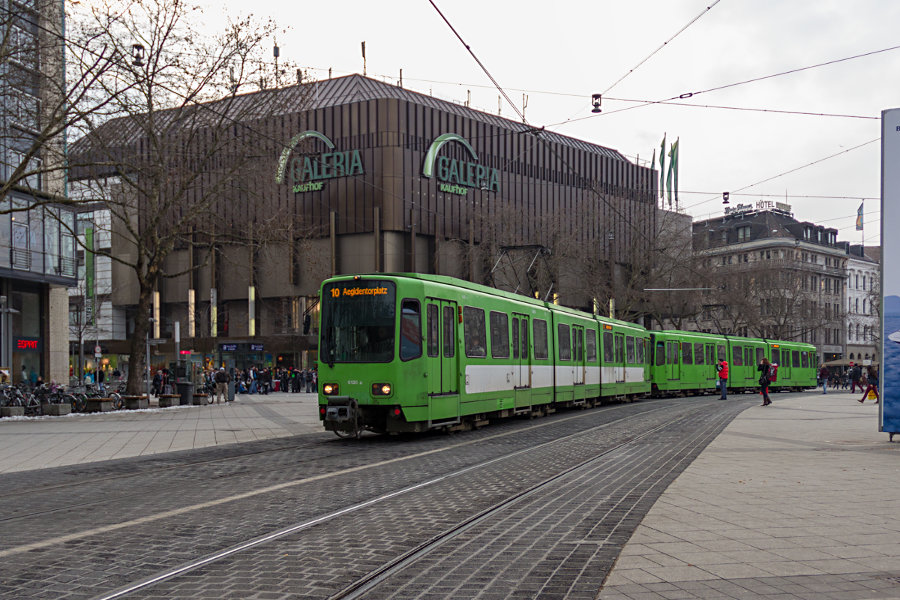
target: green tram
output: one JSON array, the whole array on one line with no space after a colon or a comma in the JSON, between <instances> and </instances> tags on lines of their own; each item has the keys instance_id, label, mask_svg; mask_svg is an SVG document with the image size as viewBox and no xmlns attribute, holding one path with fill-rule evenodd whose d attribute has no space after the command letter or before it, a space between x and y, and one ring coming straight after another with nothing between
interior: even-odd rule
<instances>
[{"instance_id":1,"label":"green tram","mask_svg":"<svg viewBox=\"0 0 900 600\"><path fill-rule=\"evenodd\" d=\"M318 372L320 417L326 429L341 435L358 435L364 430L389 433L420 432L435 428L453 429L485 424L492 418L550 413L561 407L593 405L609 399L626 400L652 395L684 395L716 391L715 359L725 353L732 367L728 387L737 391L755 387L757 357L784 358L791 366L779 368L776 386L794 389L815 386L814 346L690 332L668 331L651 332L638 325L594 315L453 278L422 274L370 274L330 278L323 283Z\"/></svg>"},{"instance_id":2,"label":"green tram","mask_svg":"<svg viewBox=\"0 0 900 600\"><path fill-rule=\"evenodd\" d=\"M639 325L593 315L449 277L420 274L373 274L336 277L323 282L318 373L320 418L328 430L347 435L357 435L363 430L393 433L485 424L490 419L522 414L546 414L561 406L593 405L603 398L633 399L650 393L649 332Z\"/></svg>"},{"instance_id":3,"label":"green tram","mask_svg":"<svg viewBox=\"0 0 900 600\"><path fill-rule=\"evenodd\" d=\"M817 355L815 347L810 344L681 331L652 331L650 335L654 350L654 360L650 368L652 395L693 395L699 393L716 393L717 373L715 369L718 360L725 359L729 364L728 390L735 392L758 391L759 372L757 368L763 356L777 367L770 391L790 390L795 391L817 387Z\"/></svg>"}]
</instances>

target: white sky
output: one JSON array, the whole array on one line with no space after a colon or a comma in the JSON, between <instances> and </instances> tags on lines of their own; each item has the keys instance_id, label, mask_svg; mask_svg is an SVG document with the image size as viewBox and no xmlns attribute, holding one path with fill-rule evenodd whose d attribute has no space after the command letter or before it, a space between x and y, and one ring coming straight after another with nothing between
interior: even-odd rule
<instances>
[{"instance_id":1,"label":"white sky","mask_svg":"<svg viewBox=\"0 0 900 600\"><path fill-rule=\"evenodd\" d=\"M730 190L732 203L788 199L797 218L839 228L839 239L859 243L861 236L853 226L861 197L865 197L865 238L868 245L879 242L880 140L845 153L849 149L880 137L880 120L753 112L656 104L619 113L612 111L634 105L617 99L659 100L900 45L900 0L719 0L714 7L605 95L601 116L547 128L648 160L666 132L669 143L680 137L679 201L696 219L722 214L721 192ZM590 115L590 95L604 90L717 0L608 0L517 3L463 0L434 0L489 71L521 107L523 90L529 95L525 116L532 125L543 126ZM319 79L362 71L360 42L366 40L367 74L396 84L401 68L406 88L462 103L470 90L473 108L497 113L498 92L427 0L339 0L288 4L280 0L255 0L251 14L245 2L225 1L230 14L274 19L287 30L278 39L282 60L291 59ZM900 53L900 49L696 96L682 103L879 117L883 109L900 106ZM839 156L739 192L744 187L835 154ZM222 17L221 3L206 4L205 18L212 28ZM504 103L501 114L513 118L514 110ZM806 196L849 196L840 200Z\"/></svg>"}]
</instances>

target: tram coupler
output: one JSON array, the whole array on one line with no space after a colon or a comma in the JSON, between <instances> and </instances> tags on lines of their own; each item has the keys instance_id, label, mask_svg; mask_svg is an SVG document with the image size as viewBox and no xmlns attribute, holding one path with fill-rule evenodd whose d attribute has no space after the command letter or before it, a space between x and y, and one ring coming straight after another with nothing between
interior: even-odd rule
<instances>
[{"instance_id":1,"label":"tram coupler","mask_svg":"<svg viewBox=\"0 0 900 600\"><path fill-rule=\"evenodd\" d=\"M328 398L328 403L326 407L324 422L326 430L339 431L354 433L358 430L359 417L360 417L358 404L356 400L348 396L336 396Z\"/></svg>"}]
</instances>

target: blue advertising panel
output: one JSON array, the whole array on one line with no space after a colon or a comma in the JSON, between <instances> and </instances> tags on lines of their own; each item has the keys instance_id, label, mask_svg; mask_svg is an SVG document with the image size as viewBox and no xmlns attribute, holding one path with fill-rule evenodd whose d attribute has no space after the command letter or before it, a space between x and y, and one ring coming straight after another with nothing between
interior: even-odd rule
<instances>
[{"instance_id":1,"label":"blue advertising panel","mask_svg":"<svg viewBox=\"0 0 900 600\"><path fill-rule=\"evenodd\" d=\"M880 430L893 435L900 432L900 263L897 259L900 254L900 238L897 234L900 229L900 108L882 111L882 217L881 221L882 261L882 330L881 391Z\"/></svg>"}]
</instances>

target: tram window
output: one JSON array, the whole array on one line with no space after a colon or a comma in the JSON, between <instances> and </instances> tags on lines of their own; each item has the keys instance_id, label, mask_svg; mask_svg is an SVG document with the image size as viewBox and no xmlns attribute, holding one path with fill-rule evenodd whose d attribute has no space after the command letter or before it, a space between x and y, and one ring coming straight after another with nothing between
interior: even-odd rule
<instances>
[{"instance_id":1,"label":"tram window","mask_svg":"<svg viewBox=\"0 0 900 600\"><path fill-rule=\"evenodd\" d=\"M466 357L482 358L486 357L486 336L484 314L482 309L466 306L464 309L464 333Z\"/></svg>"},{"instance_id":2,"label":"tram window","mask_svg":"<svg viewBox=\"0 0 900 600\"><path fill-rule=\"evenodd\" d=\"M548 339L547 324L546 320L536 319L533 322L533 327L534 355L535 359L545 360L549 357L548 346Z\"/></svg>"},{"instance_id":3,"label":"tram window","mask_svg":"<svg viewBox=\"0 0 900 600\"><path fill-rule=\"evenodd\" d=\"M636 339L636 359L638 364L644 364L644 346L645 340L640 338Z\"/></svg>"},{"instance_id":4,"label":"tram window","mask_svg":"<svg viewBox=\"0 0 900 600\"><path fill-rule=\"evenodd\" d=\"M573 331L573 341L575 348L575 359L578 363L582 363L584 359L584 331L580 328L575 328Z\"/></svg>"},{"instance_id":5,"label":"tram window","mask_svg":"<svg viewBox=\"0 0 900 600\"><path fill-rule=\"evenodd\" d=\"M570 333L569 326L564 324L558 324L558 360L565 361L571 360L571 352Z\"/></svg>"},{"instance_id":6,"label":"tram window","mask_svg":"<svg viewBox=\"0 0 900 600\"><path fill-rule=\"evenodd\" d=\"M717 354L718 360L726 360L726 346L724 345L717 345Z\"/></svg>"},{"instance_id":7,"label":"tram window","mask_svg":"<svg viewBox=\"0 0 900 600\"><path fill-rule=\"evenodd\" d=\"M765 352L763 347L757 347L756 350L756 363L754 364L759 364L765 356Z\"/></svg>"},{"instance_id":8,"label":"tram window","mask_svg":"<svg viewBox=\"0 0 900 600\"><path fill-rule=\"evenodd\" d=\"M706 364L712 365L716 363L715 354L716 356L716 351L715 346L711 344L706 344Z\"/></svg>"},{"instance_id":9,"label":"tram window","mask_svg":"<svg viewBox=\"0 0 900 600\"><path fill-rule=\"evenodd\" d=\"M781 361L780 358L780 350L772 348L772 363L775 364L779 364L779 366Z\"/></svg>"},{"instance_id":10,"label":"tram window","mask_svg":"<svg viewBox=\"0 0 900 600\"><path fill-rule=\"evenodd\" d=\"M800 362L800 352L795 350L791 352L792 360L792 366L796 368L799 368L801 363Z\"/></svg>"},{"instance_id":11,"label":"tram window","mask_svg":"<svg viewBox=\"0 0 900 600\"><path fill-rule=\"evenodd\" d=\"M519 319L514 317L512 327L512 337L511 341L512 351L512 355L514 359L519 359Z\"/></svg>"},{"instance_id":12,"label":"tram window","mask_svg":"<svg viewBox=\"0 0 900 600\"><path fill-rule=\"evenodd\" d=\"M443 354L445 358L453 358L455 355L455 333L456 312L452 306L445 306L443 309Z\"/></svg>"},{"instance_id":13,"label":"tram window","mask_svg":"<svg viewBox=\"0 0 900 600\"><path fill-rule=\"evenodd\" d=\"M528 359L528 324L526 319L521 319L521 335L520 339L521 345L521 358L524 360Z\"/></svg>"},{"instance_id":14,"label":"tram window","mask_svg":"<svg viewBox=\"0 0 900 600\"><path fill-rule=\"evenodd\" d=\"M809 367L809 361L808 352L804 351L801 351L801 368L805 368Z\"/></svg>"},{"instance_id":15,"label":"tram window","mask_svg":"<svg viewBox=\"0 0 900 600\"><path fill-rule=\"evenodd\" d=\"M614 334L610 331L605 331L603 334L603 347L604 363L612 363L614 359Z\"/></svg>"},{"instance_id":16,"label":"tram window","mask_svg":"<svg viewBox=\"0 0 900 600\"><path fill-rule=\"evenodd\" d=\"M735 346L733 349L733 366L744 366L743 353L743 348L739 346Z\"/></svg>"},{"instance_id":17,"label":"tram window","mask_svg":"<svg viewBox=\"0 0 900 600\"><path fill-rule=\"evenodd\" d=\"M695 364L700 365L704 365L704 348L702 343L695 343L694 348Z\"/></svg>"},{"instance_id":18,"label":"tram window","mask_svg":"<svg viewBox=\"0 0 900 600\"><path fill-rule=\"evenodd\" d=\"M744 347L744 366L753 366L754 364L752 360L752 349L749 347Z\"/></svg>"},{"instance_id":19,"label":"tram window","mask_svg":"<svg viewBox=\"0 0 900 600\"><path fill-rule=\"evenodd\" d=\"M428 304L427 309L427 354L430 358L439 356L440 348L439 342L440 324L440 318L439 307L435 304Z\"/></svg>"},{"instance_id":20,"label":"tram window","mask_svg":"<svg viewBox=\"0 0 900 600\"><path fill-rule=\"evenodd\" d=\"M678 357L677 353L678 349L677 342L670 341L666 343L667 349L667 357L666 355L667 364L673 365L678 364Z\"/></svg>"},{"instance_id":21,"label":"tram window","mask_svg":"<svg viewBox=\"0 0 900 600\"><path fill-rule=\"evenodd\" d=\"M420 307L419 300L403 299L401 309L400 346L400 359L404 361L420 357L422 353L422 340Z\"/></svg>"},{"instance_id":22,"label":"tram window","mask_svg":"<svg viewBox=\"0 0 900 600\"><path fill-rule=\"evenodd\" d=\"M681 343L682 357L682 364L687 365L693 365L693 348L691 343Z\"/></svg>"},{"instance_id":23,"label":"tram window","mask_svg":"<svg viewBox=\"0 0 900 600\"><path fill-rule=\"evenodd\" d=\"M615 361L617 365L624 364L624 341L622 335L615 335Z\"/></svg>"},{"instance_id":24,"label":"tram window","mask_svg":"<svg viewBox=\"0 0 900 600\"><path fill-rule=\"evenodd\" d=\"M626 338L626 355L628 364L635 364L635 338L630 336Z\"/></svg>"},{"instance_id":25,"label":"tram window","mask_svg":"<svg viewBox=\"0 0 900 600\"><path fill-rule=\"evenodd\" d=\"M597 352L596 343L597 339L596 335L596 331L591 329L586 332L587 348L587 353L586 360L593 363L597 361Z\"/></svg>"},{"instance_id":26,"label":"tram window","mask_svg":"<svg viewBox=\"0 0 900 600\"><path fill-rule=\"evenodd\" d=\"M493 311L490 311L491 354L492 358L509 358L510 354L509 349L509 322L507 314Z\"/></svg>"},{"instance_id":27,"label":"tram window","mask_svg":"<svg viewBox=\"0 0 900 600\"><path fill-rule=\"evenodd\" d=\"M656 365L661 366L665 365L665 347L664 342L659 341L656 345Z\"/></svg>"}]
</instances>

